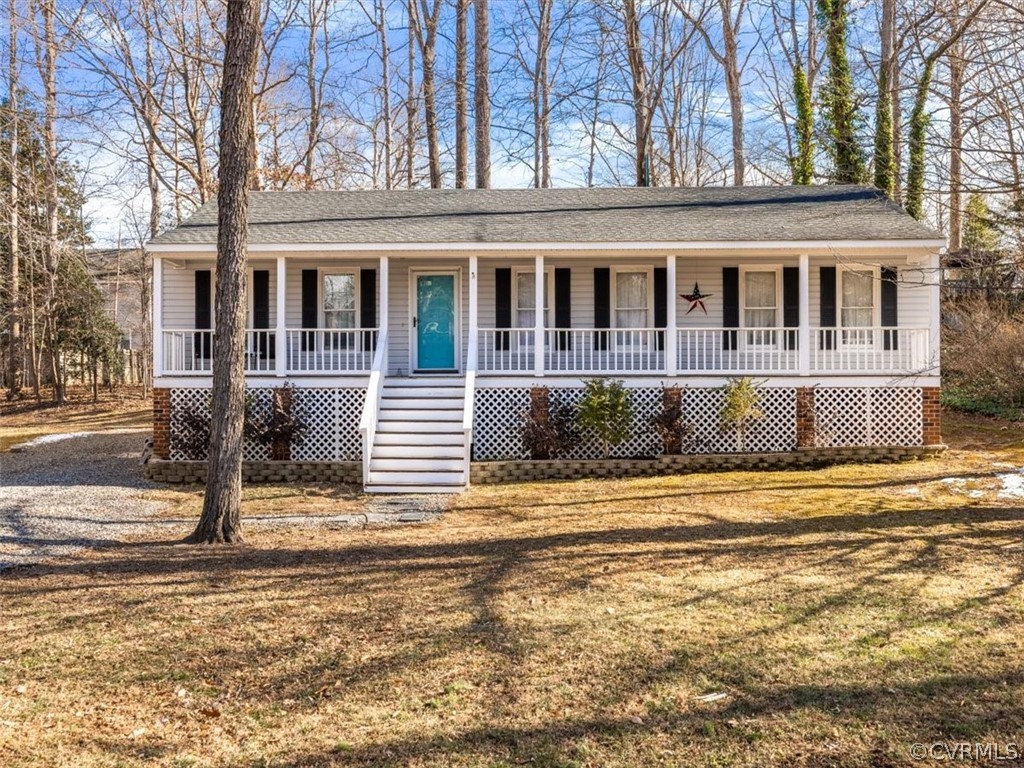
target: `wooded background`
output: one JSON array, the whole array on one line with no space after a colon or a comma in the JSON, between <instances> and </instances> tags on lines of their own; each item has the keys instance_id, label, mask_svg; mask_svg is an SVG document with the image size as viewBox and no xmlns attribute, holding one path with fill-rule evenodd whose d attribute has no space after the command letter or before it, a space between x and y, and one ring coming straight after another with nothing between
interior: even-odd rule
<instances>
[{"instance_id":1,"label":"wooded background","mask_svg":"<svg viewBox=\"0 0 1024 768\"><path fill-rule=\"evenodd\" d=\"M414 0L265 0L256 96L255 189L299 189L636 185L704 185L857 182L872 184L945 233L964 277L1019 260L1024 206L1024 5L1015 0ZM112 333L90 314L89 246L136 248L216 194L219 111L225 8L223 0L8 0L0 172L6 189L0 219L2 233L5 381L9 389L45 370L59 394L62 358L76 353L100 359ZM148 262L132 259L144 306L148 304ZM1002 282L1019 280L1015 267L996 270Z\"/></svg>"}]
</instances>

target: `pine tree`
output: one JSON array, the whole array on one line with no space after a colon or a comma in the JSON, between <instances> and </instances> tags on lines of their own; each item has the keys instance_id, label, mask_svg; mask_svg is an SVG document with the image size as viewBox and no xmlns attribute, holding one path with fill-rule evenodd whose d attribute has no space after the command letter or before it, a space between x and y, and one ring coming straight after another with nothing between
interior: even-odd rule
<instances>
[{"instance_id":1,"label":"pine tree","mask_svg":"<svg viewBox=\"0 0 1024 768\"><path fill-rule=\"evenodd\" d=\"M976 192L971 194L964 212L965 220L962 241L963 249L978 253L992 253L998 250L1000 243L1000 235L995 225L984 195Z\"/></svg>"},{"instance_id":2,"label":"pine tree","mask_svg":"<svg viewBox=\"0 0 1024 768\"><path fill-rule=\"evenodd\" d=\"M832 161L831 180L836 183L863 183L866 177L865 158L857 139L856 130L857 116L854 104L854 91L852 77L847 56L847 23L846 0L818 0L818 8L822 23L826 31L826 54L829 65L828 76L823 91L824 118L828 140L827 148Z\"/></svg>"}]
</instances>

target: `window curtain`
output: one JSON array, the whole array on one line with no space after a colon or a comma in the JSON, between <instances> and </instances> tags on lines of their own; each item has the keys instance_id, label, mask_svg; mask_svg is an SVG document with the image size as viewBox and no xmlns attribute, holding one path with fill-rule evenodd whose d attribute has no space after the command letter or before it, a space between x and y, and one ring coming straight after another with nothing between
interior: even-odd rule
<instances>
[{"instance_id":1,"label":"window curtain","mask_svg":"<svg viewBox=\"0 0 1024 768\"><path fill-rule=\"evenodd\" d=\"M872 271L863 271L843 270L842 275L841 295L842 299L841 324L845 327L870 327L873 322L874 279Z\"/></svg>"},{"instance_id":2,"label":"window curtain","mask_svg":"<svg viewBox=\"0 0 1024 768\"><path fill-rule=\"evenodd\" d=\"M646 272L618 272L616 278L616 328L647 328L648 316L648 277Z\"/></svg>"},{"instance_id":3,"label":"window curtain","mask_svg":"<svg viewBox=\"0 0 1024 768\"><path fill-rule=\"evenodd\" d=\"M776 327L776 317L777 305L776 272L745 272L745 326L752 328Z\"/></svg>"}]
</instances>

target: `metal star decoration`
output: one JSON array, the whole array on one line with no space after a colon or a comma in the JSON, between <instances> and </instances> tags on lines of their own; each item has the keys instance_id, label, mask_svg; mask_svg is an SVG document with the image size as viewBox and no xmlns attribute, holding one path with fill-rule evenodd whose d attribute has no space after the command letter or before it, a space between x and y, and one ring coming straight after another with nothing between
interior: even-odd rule
<instances>
[{"instance_id":1,"label":"metal star decoration","mask_svg":"<svg viewBox=\"0 0 1024 768\"><path fill-rule=\"evenodd\" d=\"M698 307L707 315L707 310L703 299L711 298L712 294L702 294L700 290L699 285L695 282L692 292L688 294L681 295L681 297L690 302L690 306L686 313L688 316L694 309Z\"/></svg>"}]
</instances>

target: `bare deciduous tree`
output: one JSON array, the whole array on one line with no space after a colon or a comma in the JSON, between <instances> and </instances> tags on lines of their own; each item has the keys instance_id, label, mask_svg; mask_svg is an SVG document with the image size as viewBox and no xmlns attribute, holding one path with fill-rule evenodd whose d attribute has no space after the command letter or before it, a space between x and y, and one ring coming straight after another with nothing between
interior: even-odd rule
<instances>
[{"instance_id":1,"label":"bare deciduous tree","mask_svg":"<svg viewBox=\"0 0 1024 768\"><path fill-rule=\"evenodd\" d=\"M250 181L255 171L251 149L255 141L253 102L260 37L260 3L256 0L232 0L228 3L224 61L224 73L220 104L218 195L218 244L215 310L217 333L214 340L214 350L211 419L219 428L211 430L208 476L201 519L189 540L196 543L236 543L241 541L241 472L245 402L244 355L245 351L246 275L248 236L248 200Z\"/></svg>"}]
</instances>

